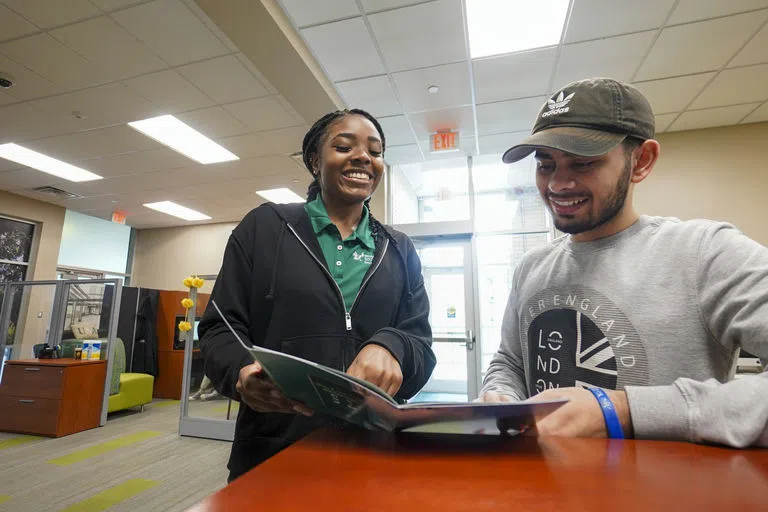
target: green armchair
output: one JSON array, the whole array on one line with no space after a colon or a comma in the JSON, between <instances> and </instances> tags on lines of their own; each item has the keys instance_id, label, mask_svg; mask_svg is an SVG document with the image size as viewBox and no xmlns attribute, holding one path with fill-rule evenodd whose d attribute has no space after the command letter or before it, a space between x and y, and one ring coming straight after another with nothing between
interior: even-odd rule
<instances>
[{"instance_id":1,"label":"green armchair","mask_svg":"<svg viewBox=\"0 0 768 512\"><path fill-rule=\"evenodd\" d=\"M152 401L154 379L152 375L140 373L126 373L126 356L123 342L120 338L116 338L112 364L112 373L110 377L110 395L108 401L108 413L133 407L140 407L143 411L143 406ZM83 340L73 339L69 339L61 341L62 357L74 357L75 348L83 346ZM100 359L107 359L108 349L108 340L103 338L97 340L102 342Z\"/></svg>"}]
</instances>

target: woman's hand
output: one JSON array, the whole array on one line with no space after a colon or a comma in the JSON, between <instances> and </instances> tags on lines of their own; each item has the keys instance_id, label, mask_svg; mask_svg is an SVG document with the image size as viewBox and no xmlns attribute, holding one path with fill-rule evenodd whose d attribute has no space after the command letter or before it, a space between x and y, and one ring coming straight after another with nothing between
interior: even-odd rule
<instances>
[{"instance_id":1,"label":"woman's hand","mask_svg":"<svg viewBox=\"0 0 768 512\"><path fill-rule=\"evenodd\" d=\"M403 376L401 368L398 362L390 352L385 348L379 345L369 344L360 351L348 369L347 374L367 381L377 386L392 396L399 390L403 380Z\"/></svg>"},{"instance_id":2,"label":"woman's hand","mask_svg":"<svg viewBox=\"0 0 768 512\"><path fill-rule=\"evenodd\" d=\"M252 364L244 367L240 370L236 390L240 393L242 401L252 409L258 412L298 413L310 417L314 412L304 404L288 399L263 371L262 367L257 361Z\"/></svg>"}]
</instances>

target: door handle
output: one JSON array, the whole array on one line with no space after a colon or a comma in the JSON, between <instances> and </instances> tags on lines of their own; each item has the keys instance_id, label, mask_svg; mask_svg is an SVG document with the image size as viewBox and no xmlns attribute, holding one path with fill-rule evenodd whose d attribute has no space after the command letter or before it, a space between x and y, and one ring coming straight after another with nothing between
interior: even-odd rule
<instances>
[{"instance_id":1,"label":"door handle","mask_svg":"<svg viewBox=\"0 0 768 512\"><path fill-rule=\"evenodd\" d=\"M468 351L474 350L474 348L476 340L475 336L472 330L467 330L466 332L467 336L466 347Z\"/></svg>"},{"instance_id":2,"label":"door handle","mask_svg":"<svg viewBox=\"0 0 768 512\"><path fill-rule=\"evenodd\" d=\"M30 399L21 399L20 398L19 403L31 404L36 402L35 401Z\"/></svg>"}]
</instances>

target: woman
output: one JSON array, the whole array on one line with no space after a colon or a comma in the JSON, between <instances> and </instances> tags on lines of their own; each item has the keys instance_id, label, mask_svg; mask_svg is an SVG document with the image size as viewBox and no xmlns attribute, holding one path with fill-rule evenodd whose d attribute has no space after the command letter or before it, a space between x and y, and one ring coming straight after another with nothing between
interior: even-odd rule
<instances>
[{"instance_id":1,"label":"woman","mask_svg":"<svg viewBox=\"0 0 768 512\"><path fill-rule=\"evenodd\" d=\"M406 399L416 394L427 381L435 365L428 319L429 307L416 251L406 235L381 225L369 212L368 202L383 176L385 139L378 121L365 111L354 109L330 113L318 120L306 134L302 145L304 163L313 176L306 204L264 204L250 212L231 234L212 297L236 330L255 344L308 359L370 381L397 398ZM209 304L199 328L206 373L221 393L248 406L240 407L229 465L231 481L325 422L304 405L287 399L239 344Z\"/></svg>"}]
</instances>

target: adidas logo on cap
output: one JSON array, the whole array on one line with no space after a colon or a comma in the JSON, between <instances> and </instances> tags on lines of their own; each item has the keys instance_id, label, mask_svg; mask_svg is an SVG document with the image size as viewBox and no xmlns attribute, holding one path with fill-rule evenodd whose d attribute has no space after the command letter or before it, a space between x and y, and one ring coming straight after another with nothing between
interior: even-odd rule
<instances>
[{"instance_id":1,"label":"adidas logo on cap","mask_svg":"<svg viewBox=\"0 0 768 512\"><path fill-rule=\"evenodd\" d=\"M543 118L564 113L569 111L568 104L576 93L572 93L567 96L565 96L562 90L557 97L547 100L547 106L549 110L542 113L541 116Z\"/></svg>"}]
</instances>

